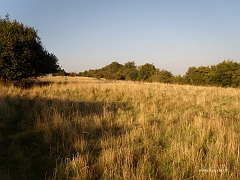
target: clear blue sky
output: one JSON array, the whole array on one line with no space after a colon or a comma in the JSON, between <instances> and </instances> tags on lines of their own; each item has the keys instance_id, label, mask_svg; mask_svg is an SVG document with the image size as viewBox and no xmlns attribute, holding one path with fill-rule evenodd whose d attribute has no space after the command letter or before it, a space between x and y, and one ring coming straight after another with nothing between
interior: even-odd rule
<instances>
[{"instance_id":1,"label":"clear blue sky","mask_svg":"<svg viewBox=\"0 0 240 180\"><path fill-rule=\"evenodd\" d=\"M58 57L60 65L68 72L77 72L92 69L98 69L114 61L124 64L125 62L134 61L138 65L142 65L146 63L153 63L157 68L164 69L171 71L174 75L183 74L192 66L205 66L217 64L225 59L230 59L240 63L240 0L234 0L137 0L28 0L0 0L0 15L2 18L9 12L11 20L15 19L21 22L25 25L32 26L38 30L38 34L47 50Z\"/></svg>"}]
</instances>

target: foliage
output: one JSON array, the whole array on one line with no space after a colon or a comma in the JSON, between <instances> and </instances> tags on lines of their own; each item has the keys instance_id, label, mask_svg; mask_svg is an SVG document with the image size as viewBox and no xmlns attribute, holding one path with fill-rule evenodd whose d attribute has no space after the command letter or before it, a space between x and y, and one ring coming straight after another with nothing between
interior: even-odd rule
<instances>
[{"instance_id":1,"label":"foliage","mask_svg":"<svg viewBox=\"0 0 240 180\"><path fill-rule=\"evenodd\" d=\"M173 77L172 73L168 71L163 69L164 70L157 69L156 70L153 77L153 81L165 83L172 83L173 79Z\"/></svg>"},{"instance_id":2,"label":"foliage","mask_svg":"<svg viewBox=\"0 0 240 180\"><path fill-rule=\"evenodd\" d=\"M232 87L240 87L240 69L236 70L232 77Z\"/></svg>"},{"instance_id":3,"label":"foliage","mask_svg":"<svg viewBox=\"0 0 240 180\"><path fill-rule=\"evenodd\" d=\"M35 77L52 73L56 72L59 68L58 61L57 57L53 54L49 53L43 46L37 34L37 31L32 27L25 26L21 23L17 22L16 20L10 21L8 14L4 19L0 19L0 75L1 79L13 81L11 80L17 80L19 81L25 78Z\"/></svg>"},{"instance_id":4,"label":"foliage","mask_svg":"<svg viewBox=\"0 0 240 180\"><path fill-rule=\"evenodd\" d=\"M69 76L74 77L78 76L77 75L76 72L71 72L70 71Z\"/></svg>"},{"instance_id":5,"label":"foliage","mask_svg":"<svg viewBox=\"0 0 240 180\"><path fill-rule=\"evenodd\" d=\"M185 76L185 83L193 85L204 85L208 84L209 81L210 69L209 67L204 67L202 66L197 68L195 67L190 67L187 72Z\"/></svg>"},{"instance_id":6,"label":"foliage","mask_svg":"<svg viewBox=\"0 0 240 180\"><path fill-rule=\"evenodd\" d=\"M232 86L233 75L234 76L236 76L239 71L240 67L240 65L239 63L228 60L229 61L223 61L223 62L216 65L215 71L216 83L221 86L224 87L228 87Z\"/></svg>"},{"instance_id":7,"label":"foliage","mask_svg":"<svg viewBox=\"0 0 240 180\"><path fill-rule=\"evenodd\" d=\"M240 79L239 81L240 64L236 62L229 60L228 61L224 60L224 61L216 65L214 65L210 67L206 67L202 66L197 68L198 67L189 67L189 68L184 77L184 81L186 84L197 85L202 85L206 86L207 85L211 85L225 87L238 87L239 85Z\"/></svg>"},{"instance_id":8,"label":"foliage","mask_svg":"<svg viewBox=\"0 0 240 180\"><path fill-rule=\"evenodd\" d=\"M112 63L100 69L92 70L81 72L78 73L78 76L92 77L99 78L97 79L102 78L113 80L136 80L137 78L138 71L137 70L134 62L128 62L124 65L121 64L117 62L112 62Z\"/></svg>"},{"instance_id":9,"label":"foliage","mask_svg":"<svg viewBox=\"0 0 240 180\"><path fill-rule=\"evenodd\" d=\"M134 61L130 62L125 63L123 67L122 66L123 72L123 76L124 76L126 80L130 80L134 81L136 80L138 76L138 72Z\"/></svg>"},{"instance_id":10,"label":"foliage","mask_svg":"<svg viewBox=\"0 0 240 180\"><path fill-rule=\"evenodd\" d=\"M184 81L184 77L179 74L180 75L174 76L172 78L172 83L175 84L184 84L185 82Z\"/></svg>"},{"instance_id":11,"label":"foliage","mask_svg":"<svg viewBox=\"0 0 240 180\"><path fill-rule=\"evenodd\" d=\"M154 74L156 69L154 65L152 64L147 63L139 67L138 76L138 80L141 81L152 81L151 79Z\"/></svg>"},{"instance_id":12,"label":"foliage","mask_svg":"<svg viewBox=\"0 0 240 180\"><path fill-rule=\"evenodd\" d=\"M66 73L64 69L62 69L57 72L52 74L52 76L65 76L69 73Z\"/></svg>"}]
</instances>

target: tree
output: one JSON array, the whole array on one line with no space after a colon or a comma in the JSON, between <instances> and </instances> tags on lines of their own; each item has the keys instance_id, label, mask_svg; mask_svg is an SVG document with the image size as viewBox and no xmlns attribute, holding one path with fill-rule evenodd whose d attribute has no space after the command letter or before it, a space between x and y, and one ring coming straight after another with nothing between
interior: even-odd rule
<instances>
[{"instance_id":1,"label":"tree","mask_svg":"<svg viewBox=\"0 0 240 180\"><path fill-rule=\"evenodd\" d=\"M58 72L54 73L52 73L52 76L66 76L67 74L64 69L59 70Z\"/></svg>"},{"instance_id":2,"label":"tree","mask_svg":"<svg viewBox=\"0 0 240 180\"><path fill-rule=\"evenodd\" d=\"M232 82L232 87L240 87L240 69L236 70L234 74L233 73Z\"/></svg>"},{"instance_id":3,"label":"tree","mask_svg":"<svg viewBox=\"0 0 240 180\"><path fill-rule=\"evenodd\" d=\"M123 67L122 68L123 75L126 80L130 80L134 81L136 80L138 76L138 72L134 61L130 62L125 63Z\"/></svg>"},{"instance_id":4,"label":"tree","mask_svg":"<svg viewBox=\"0 0 240 180\"><path fill-rule=\"evenodd\" d=\"M104 78L114 80L124 80L124 77L122 73L122 69L123 65L118 63L119 62L112 62L112 63L100 69L96 69L95 72L92 77L100 78Z\"/></svg>"},{"instance_id":5,"label":"tree","mask_svg":"<svg viewBox=\"0 0 240 180\"><path fill-rule=\"evenodd\" d=\"M153 81L167 83L171 83L173 81L173 77L172 73L168 71L163 69L164 70L157 69L156 70L153 77Z\"/></svg>"},{"instance_id":6,"label":"tree","mask_svg":"<svg viewBox=\"0 0 240 180\"><path fill-rule=\"evenodd\" d=\"M201 67L197 67L193 66L195 67L189 67L188 71L187 71L185 76L184 77L185 83L193 85L208 85L212 84L212 78L214 74L212 72L210 67L200 66Z\"/></svg>"},{"instance_id":7,"label":"tree","mask_svg":"<svg viewBox=\"0 0 240 180\"><path fill-rule=\"evenodd\" d=\"M215 75L216 83L221 86L224 87L228 87L232 86L232 82L233 78L235 79L234 81L236 81L236 74L235 76L233 75L237 73L236 72L240 69L240 64L236 62L234 62L230 60L224 60L223 62L216 65L215 71ZM233 82L235 83L237 82Z\"/></svg>"},{"instance_id":8,"label":"tree","mask_svg":"<svg viewBox=\"0 0 240 180\"><path fill-rule=\"evenodd\" d=\"M173 78L172 83L175 84L184 84L184 77L179 74L180 75L174 76L173 76L172 80Z\"/></svg>"},{"instance_id":9,"label":"tree","mask_svg":"<svg viewBox=\"0 0 240 180\"><path fill-rule=\"evenodd\" d=\"M172 73L168 71L163 69L162 71L161 69L161 74L162 82L165 83L171 83L173 79L173 74Z\"/></svg>"},{"instance_id":10,"label":"tree","mask_svg":"<svg viewBox=\"0 0 240 180\"><path fill-rule=\"evenodd\" d=\"M139 71L138 72L138 80L143 81L147 81L147 80L151 81L151 76L153 76L155 72L156 69L154 65L152 64L147 63L141 66L140 67Z\"/></svg>"},{"instance_id":11,"label":"tree","mask_svg":"<svg viewBox=\"0 0 240 180\"><path fill-rule=\"evenodd\" d=\"M234 62L230 60L224 60L224 61L216 65L214 65L210 67L206 67L202 66L197 68L195 67L190 67L186 73L184 77L184 79L185 83L195 85L210 85L226 87L238 87L240 84L239 71L240 73L240 64L236 62Z\"/></svg>"},{"instance_id":12,"label":"tree","mask_svg":"<svg viewBox=\"0 0 240 180\"><path fill-rule=\"evenodd\" d=\"M20 23L15 20L10 22L9 15L6 15L4 19L0 19L0 78L6 80L11 80L9 81L15 80L19 81L25 78L33 77L37 77L43 75L45 75L57 72L60 68L58 64L58 60L56 56L48 52L43 46L37 34L37 31L33 27L25 26L21 23Z\"/></svg>"}]
</instances>

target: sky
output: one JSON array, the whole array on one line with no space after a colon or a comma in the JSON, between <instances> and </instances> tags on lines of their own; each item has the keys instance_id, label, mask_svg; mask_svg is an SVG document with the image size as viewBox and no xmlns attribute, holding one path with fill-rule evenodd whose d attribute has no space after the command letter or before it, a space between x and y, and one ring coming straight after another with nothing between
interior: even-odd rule
<instances>
[{"instance_id":1,"label":"sky","mask_svg":"<svg viewBox=\"0 0 240 180\"><path fill-rule=\"evenodd\" d=\"M156 68L163 69L170 71L175 75L179 74L184 75L191 66L208 66L216 64L229 59L234 61L240 63L240 0L67 0L0 0L0 15L3 19L7 13L10 14L10 19L22 22L24 25L33 27L38 30L38 34L45 48L51 53L55 54L59 60L59 63L66 72L81 72L85 70L101 68L115 61L123 64L129 61L134 61L138 66L147 63L153 63Z\"/></svg>"}]
</instances>

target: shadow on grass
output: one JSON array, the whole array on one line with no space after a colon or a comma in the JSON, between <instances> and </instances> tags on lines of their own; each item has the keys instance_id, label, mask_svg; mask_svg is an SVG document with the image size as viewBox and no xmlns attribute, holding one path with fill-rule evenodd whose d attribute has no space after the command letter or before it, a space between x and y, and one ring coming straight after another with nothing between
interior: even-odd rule
<instances>
[{"instance_id":1,"label":"shadow on grass","mask_svg":"<svg viewBox=\"0 0 240 180\"><path fill-rule=\"evenodd\" d=\"M79 153L71 149L71 141L68 142L68 134L64 134L62 128L52 132L51 138L47 142L45 139L45 129L36 128L37 121L42 119L46 116L51 117L56 109L61 118L68 120L71 125L75 123L73 118L76 117L76 112L78 112L78 117L83 118L89 116L96 116L103 117L106 110L115 116L119 108L125 110L132 109L127 103L116 103L88 102L66 101L57 99L49 100L38 98L31 100L26 98L10 97L0 97L1 101L5 103L0 106L0 177L7 179L47 179L52 176L55 169L57 161L72 157L73 155ZM90 143L88 152L92 153L89 166L94 163L101 151L101 147L98 142L105 131L111 131L113 136L117 136L124 133L123 127L116 124L112 126L105 125L103 120L101 126L95 127L90 121L86 130L86 126L75 126L75 132L79 132L79 136L84 132L89 132L84 136L89 145ZM102 173L95 169L96 179ZM49 118L50 124L55 120ZM43 113L44 112L49 112L49 116Z\"/></svg>"},{"instance_id":2,"label":"shadow on grass","mask_svg":"<svg viewBox=\"0 0 240 180\"><path fill-rule=\"evenodd\" d=\"M4 86L8 87L12 85L14 85L16 87L23 89L29 89L35 87L40 87L49 86L49 85L54 83L55 82L47 81L42 81L41 79L41 81L37 79L24 79L21 81L14 81L0 80L0 86ZM62 84L62 82L57 83L60 84Z\"/></svg>"},{"instance_id":3,"label":"shadow on grass","mask_svg":"<svg viewBox=\"0 0 240 180\"><path fill-rule=\"evenodd\" d=\"M39 87L50 86L48 85L53 84L53 82L47 81L40 81L36 79L26 79L24 80L23 80L19 82L16 82L15 81L14 86L24 89L28 89L34 87Z\"/></svg>"}]
</instances>

